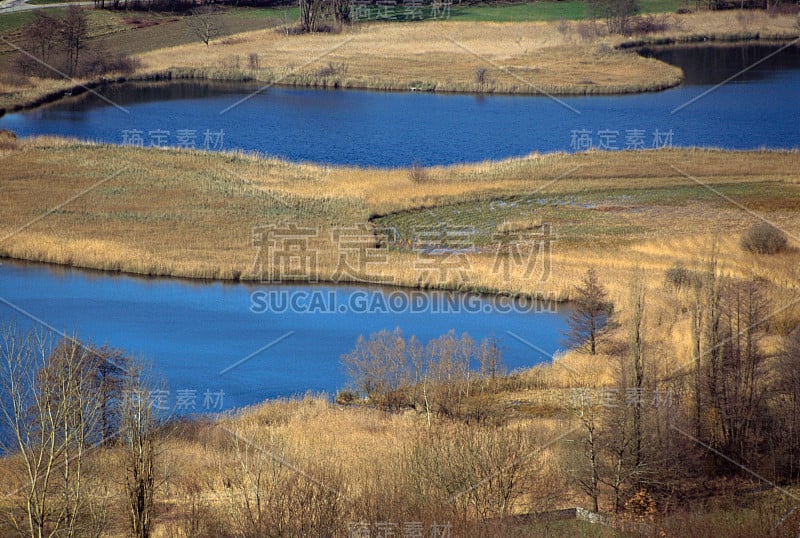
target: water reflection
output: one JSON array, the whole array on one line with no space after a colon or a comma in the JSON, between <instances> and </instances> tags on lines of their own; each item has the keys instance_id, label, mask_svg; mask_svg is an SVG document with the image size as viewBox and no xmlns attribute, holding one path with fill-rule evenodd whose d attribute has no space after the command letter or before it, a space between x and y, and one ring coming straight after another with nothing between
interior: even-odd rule
<instances>
[{"instance_id":1,"label":"water reflection","mask_svg":"<svg viewBox=\"0 0 800 538\"><path fill-rule=\"evenodd\" d=\"M795 45L787 47L781 44L733 44L709 46L675 46L643 49L640 53L648 57L652 57L679 67L684 71L686 85L712 85L720 83L737 74L734 80L738 82L755 81L769 79L786 70L793 69L800 69L800 47Z\"/></svg>"}]
</instances>

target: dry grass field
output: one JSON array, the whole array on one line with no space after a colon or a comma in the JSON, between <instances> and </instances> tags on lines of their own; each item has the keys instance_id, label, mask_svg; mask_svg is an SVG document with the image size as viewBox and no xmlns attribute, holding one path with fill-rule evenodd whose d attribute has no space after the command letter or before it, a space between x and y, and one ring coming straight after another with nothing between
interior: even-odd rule
<instances>
[{"instance_id":1,"label":"dry grass field","mask_svg":"<svg viewBox=\"0 0 800 538\"><path fill-rule=\"evenodd\" d=\"M175 68L192 68L222 72L245 72L266 83L389 90L408 90L415 87L439 91L525 93L616 93L662 89L677 84L680 79L680 71L670 66L633 55L605 50L596 43L572 43L569 36L559 32L553 23L489 23L428 22L385 25L375 24L355 26L335 35L288 36L271 30L243 34L234 39L219 42L209 50L202 46L190 45L146 54L141 57L143 71L163 71ZM244 69L250 54L256 54L263 69L250 71ZM486 69L484 82L476 80L476 69Z\"/></svg>"},{"instance_id":2,"label":"dry grass field","mask_svg":"<svg viewBox=\"0 0 800 538\"><path fill-rule=\"evenodd\" d=\"M258 253L252 234L258 226L293 223L317 230L318 280L337 280L338 251L330 232L336 226L372 225L397 228L401 241L382 249L385 261L370 268L372 275L349 275L353 279L373 277L405 286L468 288L490 292L520 293L567 299L578 277L591 264L620 296L634 269L644 269L659 285L664 271L678 261L690 265L707 257L716 244L725 269L741 275L756 274L778 284L796 274L797 255L794 249L767 265L738 248L738 235L762 217L782 226L795 246L800 229L796 205L800 160L796 152L733 152L673 148L659 151L537 155L494 163L430 168L424 182L415 181L408 169L366 169L295 164L240 154L116 147L48 138L21 141L0 155L4 168L0 254L11 257L140 274L222 279L253 279L268 274L254 271ZM433 280L421 281L415 253L406 242L409 228L437 223L473 226L477 231L468 284L442 273ZM530 218L532 227L548 221L553 228L549 270L532 279L520 266L502 275L496 271L496 230L519 218Z\"/></svg>"},{"instance_id":3,"label":"dry grass field","mask_svg":"<svg viewBox=\"0 0 800 538\"><path fill-rule=\"evenodd\" d=\"M603 25L577 21L511 23L436 21L385 24L365 23L345 28L335 34L289 35L274 18L262 24L277 27L225 36L211 41L209 47L198 41L171 47L175 40L154 37L167 48L133 47L139 67L127 79L147 78L153 75L231 80L252 80L271 85L375 89L380 90L542 94L605 94L653 91L677 85L682 77L680 69L618 49L630 42L653 43L672 41L768 39L792 39L797 37L796 17L755 12L746 14L700 12L686 15L668 15L669 30L630 38L607 34ZM13 76L0 79L0 107L7 109L33 102L50 93L88 82L79 80L50 80ZM180 21L167 21L171 35L183 34L177 42L185 42L186 28ZM109 48L136 32L121 32L103 42Z\"/></svg>"}]
</instances>

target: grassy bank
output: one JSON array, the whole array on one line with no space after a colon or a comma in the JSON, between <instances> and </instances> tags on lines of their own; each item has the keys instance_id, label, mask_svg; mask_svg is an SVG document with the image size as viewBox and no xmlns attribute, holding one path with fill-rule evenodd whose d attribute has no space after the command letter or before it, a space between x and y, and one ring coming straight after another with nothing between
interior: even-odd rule
<instances>
[{"instance_id":1,"label":"grassy bank","mask_svg":"<svg viewBox=\"0 0 800 538\"><path fill-rule=\"evenodd\" d=\"M406 286L447 287L569 298L573 284L588 265L593 265L623 295L628 277L637 268L647 269L656 283L674 262L703 258L716 242L729 271L759 274L776 283L790 276L798 254L787 253L778 265L765 266L737 248L738 235L762 215L800 237L797 201L800 157L796 152L731 152L708 150L682 150L544 155L492 163L431 168L421 183L406 169L367 169L294 164L238 154L117 147L43 138L20 142L18 149L3 152L5 194L0 206L0 254L16 258L140 274L223 279L252 279L264 276L253 268L261 261L252 235L258 226L291 222L317 231L308 244L318 256L316 276L323 281L339 280L339 251L331 230L341 226L385 226L398 230L398 239L380 252L387 257L362 273L342 278L379 280ZM408 230L435 222L456 226L467 224L477 229L467 285L454 274L421 275L418 254L410 246ZM503 276L494 266L503 231L536 232L543 223L551 223L554 241L547 268L539 267L534 279L519 266ZM78 200L60 205L86 189Z\"/></svg>"},{"instance_id":2,"label":"grassy bank","mask_svg":"<svg viewBox=\"0 0 800 538\"><path fill-rule=\"evenodd\" d=\"M744 17L731 13L701 13L671 16L667 30L642 37L607 36L603 26L568 21L512 23L433 21L413 23L365 23L347 27L337 34L287 35L279 18L251 18L243 11L223 15L236 24L225 23L227 37L215 38L208 47L190 36L183 21L169 21L131 31L118 31L100 39L105 47L137 52L137 70L127 77L179 76L231 80L252 80L269 85L409 91L416 88L428 91L552 95L617 94L660 90L679 84L683 76L680 69L623 49L635 44L753 39L790 39L798 36L794 17L753 12ZM89 82L9 76L0 79L0 108L10 109L39 101L45 95ZM244 33L250 23L271 28Z\"/></svg>"}]
</instances>

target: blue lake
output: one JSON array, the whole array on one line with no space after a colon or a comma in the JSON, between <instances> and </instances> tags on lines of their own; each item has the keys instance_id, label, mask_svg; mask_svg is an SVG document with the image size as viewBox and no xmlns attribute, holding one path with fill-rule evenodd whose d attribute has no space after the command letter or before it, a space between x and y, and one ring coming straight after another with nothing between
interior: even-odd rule
<instances>
[{"instance_id":1,"label":"blue lake","mask_svg":"<svg viewBox=\"0 0 800 538\"><path fill-rule=\"evenodd\" d=\"M21 328L49 326L52 330L89 340L95 345L109 344L151 364L156 378L165 380L169 407L175 407L180 391L193 391L198 412L213 408L221 390L224 409L251 404L269 398L302 394L308 391L334 393L346 383L339 356L352 350L359 335L400 327L406 336L415 335L424 343L453 329L459 334L467 332L476 340L494 336L501 342L505 364L510 371L548 360L559 347L565 320L564 312L535 312L537 306L470 295L383 288L304 286L254 286L242 284L206 283L169 279L148 279L32 264L4 261L0 267L0 320L14 319ZM555 308L555 303L542 303L539 307ZM296 304L285 302L287 294Z\"/></svg>"},{"instance_id":2,"label":"blue lake","mask_svg":"<svg viewBox=\"0 0 800 538\"><path fill-rule=\"evenodd\" d=\"M777 44L660 50L650 53L684 68L687 83L666 91L636 95L568 97L451 95L430 93L390 93L273 88L254 94L259 86L189 82L115 85L98 91L124 111L90 93L31 111L9 114L0 119L0 127L23 135L56 134L106 142L252 151L299 161L386 167L470 162L526 155L533 152L573 151L590 148L619 149L676 146L701 146L737 149L800 147L797 119L800 115L800 48L791 47L753 66L777 50ZM738 75L728 83L716 86L733 75Z\"/></svg>"},{"instance_id":3,"label":"blue lake","mask_svg":"<svg viewBox=\"0 0 800 538\"><path fill-rule=\"evenodd\" d=\"M207 83L128 84L101 89L104 96L126 109L127 113L89 94L0 118L0 127L24 135L55 134L114 143L134 142L244 150L285 157L291 160L378 166L407 166L412 163L441 164L502 158L535 152L568 151L590 147L716 146L726 148L797 148L800 144L800 54L794 46L761 62L779 46L750 46L673 49L648 52L684 68L686 84L660 93L621 96L549 98L305 90L270 88L253 96L256 87ZM338 358L352 349L358 336L397 327L426 341L452 330L469 333L477 340L495 335L502 342L505 364L512 370L545 361L558 349L566 320L563 313L510 311L503 300L417 292L415 297L433 306L454 301L462 308L437 311L387 307L377 313L374 305L399 297L396 290L384 288L305 286L260 288L248 285L145 279L5 261L0 267L0 318L13 319L23 327L46 326L102 345L106 343L152 363L157 374L166 381L168 407L176 405L179 391L194 391L196 411L230 409L273 397L342 389L346 381ZM265 304L263 293L288 293L305 300L322 297L324 305L313 312L281 311L253 312Z\"/></svg>"}]
</instances>

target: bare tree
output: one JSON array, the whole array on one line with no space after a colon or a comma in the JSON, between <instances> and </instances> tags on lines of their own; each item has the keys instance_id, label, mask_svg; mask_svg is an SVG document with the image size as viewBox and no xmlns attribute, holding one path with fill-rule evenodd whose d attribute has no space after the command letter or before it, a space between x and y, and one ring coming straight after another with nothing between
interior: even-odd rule
<instances>
[{"instance_id":1,"label":"bare tree","mask_svg":"<svg viewBox=\"0 0 800 538\"><path fill-rule=\"evenodd\" d=\"M205 5L191 11L190 16L185 19L186 24L192 34L197 37L208 47L210 41L217 37L221 34L221 30L217 16L213 5Z\"/></svg>"},{"instance_id":2,"label":"bare tree","mask_svg":"<svg viewBox=\"0 0 800 538\"><path fill-rule=\"evenodd\" d=\"M302 31L310 33L318 31L323 14L324 0L299 0L300 16L300 23Z\"/></svg>"},{"instance_id":3,"label":"bare tree","mask_svg":"<svg viewBox=\"0 0 800 538\"><path fill-rule=\"evenodd\" d=\"M64 17L61 22L60 29L65 49L67 53L67 73L74 76L78 70L80 51L86 47L86 41L88 37L88 23L85 11L81 8L75 5L70 5L67 9Z\"/></svg>"},{"instance_id":4,"label":"bare tree","mask_svg":"<svg viewBox=\"0 0 800 538\"><path fill-rule=\"evenodd\" d=\"M631 311L629 344L633 367L633 390L636 396L633 401L634 457L636 467L642 462L642 420L643 404L642 395L644 388L644 354L643 327L645 308L645 299L646 291L643 278L640 273L633 281L631 292Z\"/></svg>"},{"instance_id":5,"label":"bare tree","mask_svg":"<svg viewBox=\"0 0 800 538\"><path fill-rule=\"evenodd\" d=\"M134 366L129 369L122 404L120 439L123 449L122 453L128 517L131 535L136 538L148 538L151 534L154 514L156 489L158 485L155 468L159 442L157 423L152 404L151 391L145 383L140 366Z\"/></svg>"},{"instance_id":6,"label":"bare tree","mask_svg":"<svg viewBox=\"0 0 800 538\"><path fill-rule=\"evenodd\" d=\"M777 456L779 472L784 476L795 481L800 475L800 327L786 339L779 357L777 367L777 378L775 384L776 400L774 406L783 412L776 413L781 427L774 428L778 435L778 452Z\"/></svg>"},{"instance_id":7,"label":"bare tree","mask_svg":"<svg viewBox=\"0 0 800 538\"><path fill-rule=\"evenodd\" d=\"M407 344L399 328L392 332L384 330L370 336L368 340L362 337L358 338L355 349L351 352L342 356L341 361L356 389L379 405L395 406L400 404L398 391L404 386L410 384L412 376Z\"/></svg>"},{"instance_id":8,"label":"bare tree","mask_svg":"<svg viewBox=\"0 0 800 538\"><path fill-rule=\"evenodd\" d=\"M721 354L717 372L709 371L709 375L716 377L716 392L711 394L711 403L719 419L718 424L723 439L722 446L724 451L741 462L749 462L755 457L760 437L766 387L763 378L763 365L766 358L761 347L761 340L763 336L763 322L766 304L759 285L755 280L738 281L730 280L724 288L722 297Z\"/></svg>"},{"instance_id":9,"label":"bare tree","mask_svg":"<svg viewBox=\"0 0 800 538\"><path fill-rule=\"evenodd\" d=\"M482 341L477 351L477 355L481 377L489 381L493 389L495 389L497 378L505 374L505 369L502 358L502 351L496 338L492 337Z\"/></svg>"},{"instance_id":10,"label":"bare tree","mask_svg":"<svg viewBox=\"0 0 800 538\"><path fill-rule=\"evenodd\" d=\"M129 371L133 366L132 362L123 351L103 346L92 351L91 358L96 386L99 390L99 399L98 403L100 411L101 431L104 442L110 442L115 438L120 427L123 399L127 383Z\"/></svg>"},{"instance_id":11,"label":"bare tree","mask_svg":"<svg viewBox=\"0 0 800 538\"><path fill-rule=\"evenodd\" d=\"M36 10L30 23L23 28L22 33L23 38L32 53L40 60L44 63L48 63L52 61L53 54L58 48L60 40L60 21L41 10Z\"/></svg>"},{"instance_id":12,"label":"bare tree","mask_svg":"<svg viewBox=\"0 0 800 538\"><path fill-rule=\"evenodd\" d=\"M21 488L25 518L24 522L13 520L16 527L33 538L49 536L73 536L90 533L87 519L80 516L85 507L84 474L88 449L100 441L98 395L90 352L75 339L66 339L53 347L51 339L41 333L21 334L13 325L2 328L0 375L0 417L9 440L6 449L19 454L25 474L25 485Z\"/></svg>"},{"instance_id":13,"label":"bare tree","mask_svg":"<svg viewBox=\"0 0 800 538\"><path fill-rule=\"evenodd\" d=\"M588 0L586 5L587 13L592 19L602 18L606 20L607 28L610 33L628 34L630 30L630 19L640 11L639 5L637 0Z\"/></svg>"},{"instance_id":14,"label":"bare tree","mask_svg":"<svg viewBox=\"0 0 800 538\"><path fill-rule=\"evenodd\" d=\"M332 9L335 21L341 24L350 22L350 4L349 0L332 0Z\"/></svg>"},{"instance_id":15,"label":"bare tree","mask_svg":"<svg viewBox=\"0 0 800 538\"><path fill-rule=\"evenodd\" d=\"M593 511L599 512L601 447L599 438L602 407L591 394L585 391L583 395L573 402L572 410L580 423L582 435L581 441L582 449L579 464L580 468L577 472L577 480L580 487L589 497Z\"/></svg>"},{"instance_id":16,"label":"bare tree","mask_svg":"<svg viewBox=\"0 0 800 538\"><path fill-rule=\"evenodd\" d=\"M722 275L712 257L700 288L695 294L695 304L693 308L693 353L695 357L695 397L697 432L699 438L737 461L746 462L752 459L759 443L761 423L760 417L764 412L766 388L763 365L766 359L761 344L764 328L763 317L767 304L757 281L733 279Z\"/></svg>"},{"instance_id":17,"label":"bare tree","mask_svg":"<svg viewBox=\"0 0 800 538\"><path fill-rule=\"evenodd\" d=\"M596 355L597 338L607 324L610 316L613 311L613 304L609 301L606 289L599 281L594 270L590 268L576 289L576 296L574 302L574 309L569 313L567 339L568 344L575 347L588 345L590 355Z\"/></svg>"}]
</instances>

